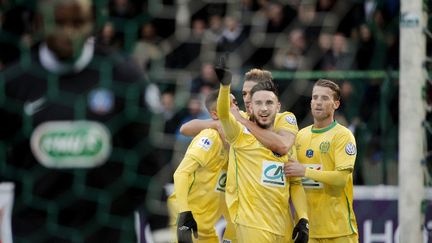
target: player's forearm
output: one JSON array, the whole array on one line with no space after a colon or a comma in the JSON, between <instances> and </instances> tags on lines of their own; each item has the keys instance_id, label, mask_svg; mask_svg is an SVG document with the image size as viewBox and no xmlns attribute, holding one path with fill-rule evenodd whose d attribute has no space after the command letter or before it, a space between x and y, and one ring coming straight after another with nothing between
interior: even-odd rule
<instances>
[{"instance_id":1,"label":"player's forearm","mask_svg":"<svg viewBox=\"0 0 432 243\"><path fill-rule=\"evenodd\" d=\"M189 174L185 172L177 172L177 170L175 174L174 172L174 189L176 193L176 199L177 207L179 212L190 211L189 205L188 202L188 198L189 182L188 180Z\"/></svg>"},{"instance_id":2,"label":"player's forearm","mask_svg":"<svg viewBox=\"0 0 432 243\"><path fill-rule=\"evenodd\" d=\"M324 183L333 186L337 186L341 187L345 186L346 182L348 181L349 175L351 172L349 170L335 171L321 171L309 168L306 168L305 175L305 177L312 179L316 181Z\"/></svg>"},{"instance_id":3,"label":"player's forearm","mask_svg":"<svg viewBox=\"0 0 432 243\"><path fill-rule=\"evenodd\" d=\"M184 135L185 136L191 136L191 137L195 136L200 132L205 129L210 128L217 129L217 122L214 120L206 120L194 119L192 120L187 122L183 124L180 128L180 133Z\"/></svg>"},{"instance_id":4,"label":"player's forearm","mask_svg":"<svg viewBox=\"0 0 432 243\"><path fill-rule=\"evenodd\" d=\"M218 94L217 105L217 111L218 117L222 125L223 130L225 134L225 137L228 142L230 142L234 141L237 136L239 132L239 128L236 120L232 114L230 112L230 86L228 85L220 85L219 96Z\"/></svg>"},{"instance_id":5,"label":"player's forearm","mask_svg":"<svg viewBox=\"0 0 432 243\"><path fill-rule=\"evenodd\" d=\"M303 187L300 182L299 183L291 184L290 187L290 191L291 199L295 209L298 216L298 218L303 218L308 219L307 210L307 200L305 192Z\"/></svg>"},{"instance_id":6,"label":"player's forearm","mask_svg":"<svg viewBox=\"0 0 432 243\"><path fill-rule=\"evenodd\" d=\"M252 134L256 137L259 142L272 151L277 153L283 155L287 154L290 148L292 147L294 138L292 139L286 136L282 136L272 131L265 129L261 128L253 122L248 120L244 118L241 118L241 123L247 127Z\"/></svg>"}]
</instances>

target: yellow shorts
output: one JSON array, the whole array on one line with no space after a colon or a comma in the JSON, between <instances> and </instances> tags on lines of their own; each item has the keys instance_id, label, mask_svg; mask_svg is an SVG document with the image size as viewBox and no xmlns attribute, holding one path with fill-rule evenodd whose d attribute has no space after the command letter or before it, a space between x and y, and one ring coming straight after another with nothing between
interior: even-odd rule
<instances>
[{"instance_id":1,"label":"yellow shorts","mask_svg":"<svg viewBox=\"0 0 432 243\"><path fill-rule=\"evenodd\" d=\"M262 230L254 228L241 225L236 225L236 229L237 241L239 243L249 243L253 242L266 243L284 243L285 239L285 235L278 235L265 230Z\"/></svg>"},{"instance_id":2,"label":"yellow shorts","mask_svg":"<svg viewBox=\"0 0 432 243\"><path fill-rule=\"evenodd\" d=\"M236 232L236 225L228 220L226 220L226 227L223 236L223 243L237 243Z\"/></svg>"},{"instance_id":3,"label":"yellow shorts","mask_svg":"<svg viewBox=\"0 0 432 243\"><path fill-rule=\"evenodd\" d=\"M194 218L197 223L198 227L198 239L195 239L192 234L193 243L219 243L219 239L214 226L206 227L205 228L205 224L201 224L200 222L204 222L206 221L201 218L203 216L201 215L194 215ZM173 242L177 242L177 224L176 226L177 216L175 206L172 202L168 201L168 206L170 217L169 225L171 229L172 233Z\"/></svg>"}]
</instances>

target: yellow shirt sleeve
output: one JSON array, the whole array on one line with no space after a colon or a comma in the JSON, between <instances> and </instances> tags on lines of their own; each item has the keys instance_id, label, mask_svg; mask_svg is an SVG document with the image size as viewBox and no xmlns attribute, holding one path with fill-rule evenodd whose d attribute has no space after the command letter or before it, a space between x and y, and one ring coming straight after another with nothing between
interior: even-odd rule
<instances>
[{"instance_id":1,"label":"yellow shirt sleeve","mask_svg":"<svg viewBox=\"0 0 432 243\"><path fill-rule=\"evenodd\" d=\"M188 204L188 196L189 188L193 185L193 180L189 182L190 175L192 175L200 165L197 161L186 155L177 169L174 174L174 189L176 193L177 208L179 212L189 211L191 210Z\"/></svg>"},{"instance_id":2,"label":"yellow shirt sleeve","mask_svg":"<svg viewBox=\"0 0 432 243\"><path fill-rule=\"evenodd\" d=\"M290 132L296 135L298 132L299 131L296 118L294 114L286 111L287 112L277 113L275 120L275 123L274 128L275 126L275 131L278 132L282 130L285 130Z\"/></svg>"},{"instance_id":3,"label":"yellow shirt sleeve","mask_svg":"<svg viewBox=\"0 0 432 243\"><path fill-rule=\"evenodd\" d=\"M241 125L237 122L235 118L230 112L230 86L220 85L219 95L217 102L217 111L218 117L221 122L224 132L226 140L230 143L233 143L239 136L241 132Z\"/></svg>"},{"instance_id":4,"label":"yellow shirt sleeve","mask_svg":"<svg viewBox=\"0 0 432 243\"><path fill-rule=\"evenodd\" d=\"M305 175L305 177L312 179L319 182L334 186L338 186L342 187L345 186L351 172L350 170L332 171L319 171L314 169L308 168L306 168Z\"/></svg>"},{"instance_id":5,"label":"yellow shirt sleeve","mask_svg":"<svg viewBox=\"0 0 432 243\"><path fill-rule=\"evenodd\" d=\"M290 193L291 199L293 204L298 218L303 218L308 219L307 212L307 201L305 192L303 186L301 185L301 181L296 181L296 183L291 183L290 186Z\"/></svg>"},{"instance_id":6,"label":"yellow shirt sleeve","mask_svg":"<svg viewBox=\"0 0 432 243\"><path fill-rule=\"evenodd\" d=\"M355 139L352 133L348 129L344 129L344 131L337 134L334 139L335 143L335 169L340 171L341 170L346 170L353 171L356 157L356 144Z\"/></svg>"}]
</instances>

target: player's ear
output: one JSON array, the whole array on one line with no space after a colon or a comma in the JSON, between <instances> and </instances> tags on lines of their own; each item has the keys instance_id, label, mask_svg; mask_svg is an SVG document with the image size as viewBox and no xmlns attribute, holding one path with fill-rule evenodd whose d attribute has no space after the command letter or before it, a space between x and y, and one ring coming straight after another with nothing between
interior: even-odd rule
<instances>
[{"instance_id":1,"label":"player's ear","mask_svg":"<svg viewBox=\"0 0 432 243\"><path fill-rule=\"evenodd\" d=\"M335 110L339 108L340 105L340 101L335 101L333 105Z\"/></svg>"}]
</instances>

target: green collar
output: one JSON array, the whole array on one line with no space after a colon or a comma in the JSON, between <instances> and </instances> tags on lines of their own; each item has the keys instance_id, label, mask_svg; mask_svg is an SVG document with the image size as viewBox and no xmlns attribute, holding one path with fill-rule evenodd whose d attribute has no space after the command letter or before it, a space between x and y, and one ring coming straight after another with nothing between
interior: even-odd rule
<instances>
[{"instance_id":1,"label":"green collar","mask_svg":"<svg viewBox=\"0 0 432 243\"><path fill-rule=\"evenodd\" d=\"M336 120L334 120L328 127L320 129L314 129L313 125L311 128L311 132L314 133L323 133L327 131L328 131L334 127L338 124Z\"/></svg>"}]
</instances>

